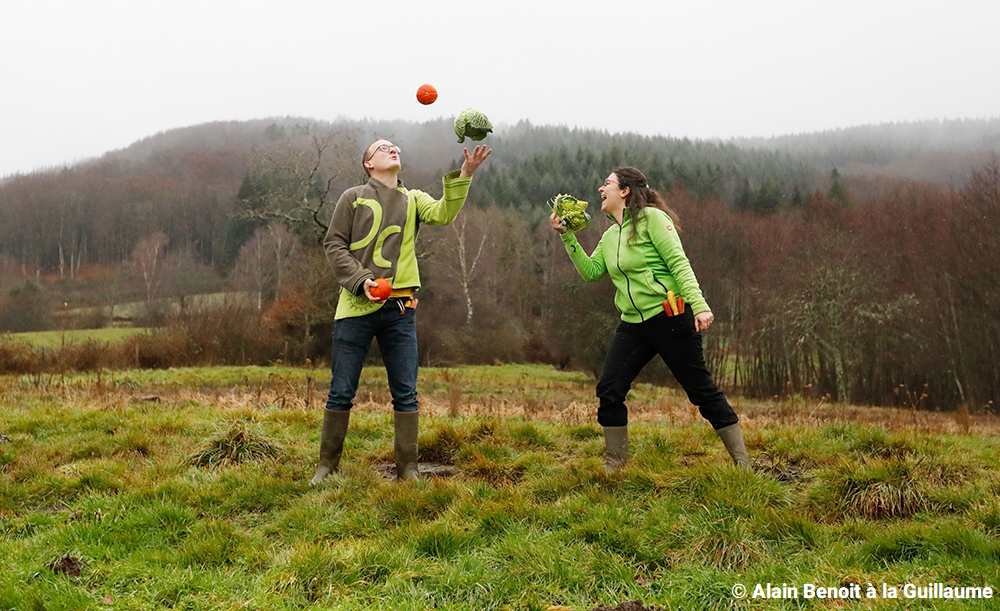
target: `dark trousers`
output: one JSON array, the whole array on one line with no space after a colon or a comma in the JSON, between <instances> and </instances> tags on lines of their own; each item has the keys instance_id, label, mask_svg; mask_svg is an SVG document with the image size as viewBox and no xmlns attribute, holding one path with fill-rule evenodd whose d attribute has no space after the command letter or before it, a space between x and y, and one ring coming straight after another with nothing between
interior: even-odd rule
<instances>
[{"instance_id":1,"label":"dark trousers","mask_svg":"<svg viewBox=\"0 0 1000 611\"><path fill-rule=\"evenodd\" d=\"M598 421L602 426L626 426L628 421L625 399L635 378L647 363L658 353L684 390L690 401L699 408L701 414L716 430L740 421L722 391L715 384L705 364L701 335L695 331L693 314L689 308L682 314L670 317L662 313L642 323L637 324L621 322L617 328L604 362L604 367L596 391L599 400Z\"/></svg>"},{"instance_id":2,"label":"dark trousers","mask_svg":"<svg viewBox=\"0 0 1000 611\"><path fill-rule=\"evenodd\" d=\"M326 409L333 411L346 411L351 409L356 393L363 365L373 339L377 339L387 373L388 383L395 412L418 412L417 388L418 352L414 310L406 307L402 314L396 299L392 299L378 311L364 316L342 319L336 322L333 334L332 351L331 380Z\"/></svg>"}]
</instances>

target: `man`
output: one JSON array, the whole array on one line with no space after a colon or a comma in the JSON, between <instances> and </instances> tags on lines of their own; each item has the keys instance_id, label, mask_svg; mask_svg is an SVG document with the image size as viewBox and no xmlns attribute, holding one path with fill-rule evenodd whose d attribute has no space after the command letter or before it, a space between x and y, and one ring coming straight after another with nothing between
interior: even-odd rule
<instances>
[{"instance_id":1,"label":"man","mask_svg":"<svg viewBox=\"0 0 1000 611\"><path fill-rule=\"evenodd\" d=\"M332 351L332 375L322 429L319 464L311 483L316 484L338 467L363 363L373 338L377 338L386 369L394 409L395 451L398 480L418 478L417 458L418 406L416 387L418 360L414 312L417 302L414 294L420 283L414 246L418 224L447 225L454 221L466 199L473 174L493 150L478 145L472 154L464 150L465 160L460 170L449 173L443 177L444 196L438 201L422 191L406 189L398 179L400 168L400 149L387 140L378 139L367 148L362 158L362 164L369 178L367 184L348 189L338 201L323 245L341 290L336 312ZM376 278L387 278L394 286L389 298L379 299L371 294Z\"/></svg>"}]
</instances>

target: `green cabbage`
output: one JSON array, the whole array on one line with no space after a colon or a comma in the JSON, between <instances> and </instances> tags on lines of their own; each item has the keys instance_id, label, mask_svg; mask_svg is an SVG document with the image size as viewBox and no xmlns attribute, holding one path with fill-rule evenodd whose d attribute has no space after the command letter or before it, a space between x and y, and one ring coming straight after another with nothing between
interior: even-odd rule
<instances>
[{"instance_id":1,"label":"green cabbage","mask_svg":"<svg viewBox=\"0 0 1000 611\"><path fill-rule=\"evenodd\" d=\"M480 141L484 139L488 133L492 132L493 127L488 118L481 111L471 108L466 108L460 112L455 121L455 132L458 137L458 142L463 143L467 137L474 141Z\"/></svg>"}]
</instances>

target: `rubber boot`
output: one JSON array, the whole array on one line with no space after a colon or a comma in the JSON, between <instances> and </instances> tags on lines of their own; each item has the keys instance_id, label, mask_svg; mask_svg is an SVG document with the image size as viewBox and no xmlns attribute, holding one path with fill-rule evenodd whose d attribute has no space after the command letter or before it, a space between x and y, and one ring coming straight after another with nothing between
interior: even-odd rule
<instances>
[{"instance_id":1,"label":"rubber boot","mask_svg":"<svg viewBox=\"0 0 1000 611\"><path fill-rule=\"evenodd\" d=\"M418 463L418 446L419 412L403 412L393 411L394 417L395 438L394 447L397 469L397 481L419 478Z\"/></svg>"},{"instance_id":2,"label":"rubber boot","mask_svg":"<svg viewBox=\"0 0 1000 611\"><path fill-rule=\"evenodd\" d=\"M337 470L342 453L344 440L348 429L350 411L336 411L324 409L324 418L322 428L320 448L320 457L316 472L309 485L316 485L330 473Z\"/></svg>"},{"instance_id":3,"label":"rubber boot","mask_svg":"<svg viewBox=\"0 0 1000 611\"><path fill-rule=\"evenodd\" d=\"M627 426L608 427L604 427L604 432L606 448L605 456L606 468L606 473L613 473L623 468L628 460L628 427Z\"/></svg>"},{"instance_id":4,"label":"rubber boot","mask_svg":"<svg viewBox=\"0 0 1000 611\"><path fill-rule=\"evenodd\" d=\"M716 430L717 434L722 441L727 451L732 458L735 465L740 469L750 470L749 457L745 445L739 423L736 423Z\"/></svg>"}]
</instances>

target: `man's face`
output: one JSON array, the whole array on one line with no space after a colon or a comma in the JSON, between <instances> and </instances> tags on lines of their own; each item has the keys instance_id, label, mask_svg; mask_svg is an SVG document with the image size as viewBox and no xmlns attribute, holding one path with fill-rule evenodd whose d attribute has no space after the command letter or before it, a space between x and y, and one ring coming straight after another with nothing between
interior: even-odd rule
<instances>
[{"instance_id":1,"label":"man's face","mask_svg":"<svg viewBox=\"0 0 1000 611\"><path fill-rule=\"evenodd\" d=\"M365 163L369 173L374 172L397 171L401 168L399 148L387 140L381 139L373 143L366 152L367 161Z\"/></svg>"}]
</instances>

